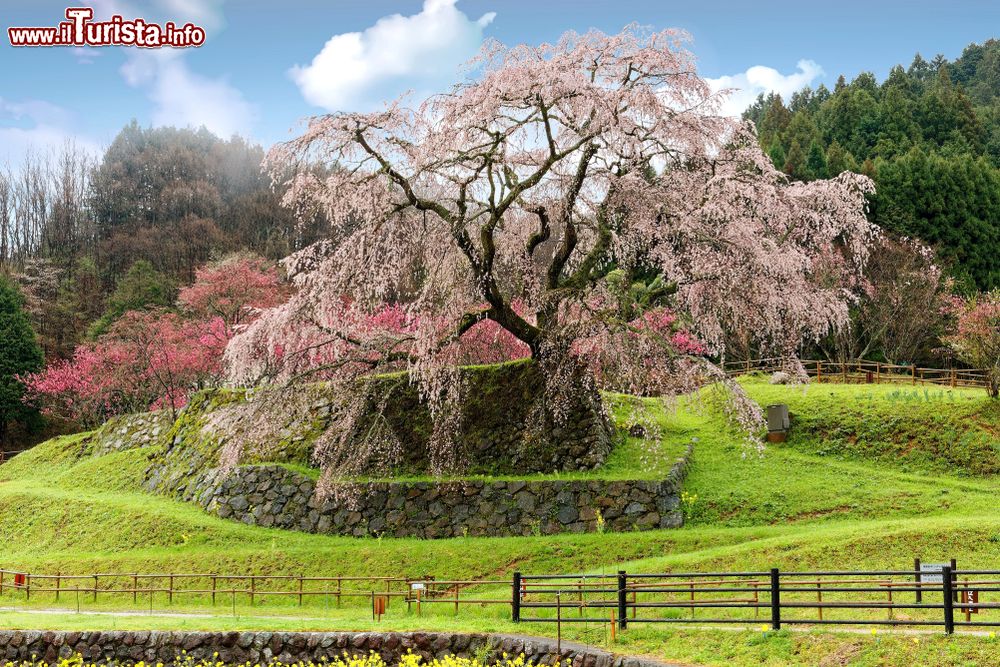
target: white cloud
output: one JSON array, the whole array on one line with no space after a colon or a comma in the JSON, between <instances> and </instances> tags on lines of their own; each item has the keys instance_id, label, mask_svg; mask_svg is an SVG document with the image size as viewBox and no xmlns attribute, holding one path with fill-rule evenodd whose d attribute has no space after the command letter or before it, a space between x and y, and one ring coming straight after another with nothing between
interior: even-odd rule
<instances>
[{"instance_id":1,"label":"white cloud","mask_svg":"<svg viewBox=\"0 0 1000 667\"><path fill-rule=\"evenodd\" d=\"M227 137L235 133L248 136L256 119L256 110L243 96L241 92L223 79L205 77L190 70L182 54L169 48L153 51L142 51L131 54L121 70L126 82L131 86L145 89L155 105L151 120L154 125L169 125L198 127L203 126L220 136Z\"/></svg>"},{"instance_id":2,"label":"white cloud","mask_svg":"<svg viewBox=\"0 0 1000 667\"><path fill-rule=\"evenodd\" d=\"M407 91L426 96L454 82L458 78L459 67L475 54L482 42L484 28L492 22L496 13L490 12L473 21L455 7L456 0L425 0L422 11L412 16L393 15L384 17L362 32L344 33L332 36L308 66L296 65L288 71L308 102L332 111L373 109Z\"/></svg>"},{"instance_id":3,"label":"white cloud","mask_svg":"<svg viewBox=\"0 0 1000 667\"><path fill-rule=\"evenodd\" d=\"M225 138L235 132L248 135L256 116L255 108L246 101L241 92L222 79L203 76L189 70L183 51L168 49L147 50L129 49L121 72L128 85L144 90L155 105L151 119L153 125L203 126ZM0 97L0 165L7 163L17 167L28 153L43 153L61 148L67 142L73 142L83 151L97 157L104 151L100 141L80 132L78 118L73 112L41 99L11 100ZM222 0L159 0L165 20L196 23L210 30L223 26ZM105 20L115 13L128 17L145 16L119 0L92 0L98 18ZM72 48L71 53L81 64L88 64L105 52L96 48Z\"/></svg>"},{"instance_id":4,"label":"white cloud","mask_svg":"<svg viewBox=\"0 0 1000 667\"><path fill-rule=\"evenodd\" d=\"M104 53L97 48L89 47L71 47L70 52L79 64L89 65L94 63L96 59Z\"/></svg>"},{"instance_id":5,"label":"white cloud","mask_svg":"<svg viewBox=\"0 0 1000 667\"><path fill-rule=\"evenodd\" d=\"M211 78L196 73L187 66L186 51L166 48L152 50L130 49L120 70L125 80L130 86L144 90L155 105L150 119L153 125L166 125L203 127L225 138L237 132L248 137L257 117L255 107L246 100L240 91L223 78ZM224 22L222 11L223 0L160 0L159 4L163 13L162 20L171 20L177 23L192 22L205 28L211 38L211 31L220 29ZM94 0L98 13L105 18L115 13L131 17L142 15L118 0Z\"/></svg>"},{"instance_id":6,"label":"white cloud","mask_svg":"<svg viewBox=\"0 0 1000 667\"><path fill-rule=\"evenodd\" d=\"M161 0L160 4L164 7L164 12L170 19L178 23L191 22L209 31L220 29L224 24L222 7L224 0Z\"/></svg>"},{"instance_id":7,"label":"white cloud","mask_svg":"<svg viewBox=\"0 0 1000 667\"><path fill-rule=\"evenodd\" d=\"M75 119L72 113L63 108L43 100L33 99L14 101L0 98L0 159L0 163L9 163L15 166L20 163L28 153L43 153L61 148L66 142L71 141L84 151L94 156L100 155L101 148L97 141L80 134L75 126Z\"/></svg>"},{"instance_id":8,"label":"white cloud","mask_svg":"<svg viewBox=\"0 0 1000 667\"><path fill-rule=\"evenodd\" d=\"M770 92L779 93L786 102L793 93L810 84L817 78L824 75L823 69L813 60L804 59L797 62L797 71L786 76L774 68L758 65L751 67L742 73L707 80L713 91L732 89L731 94L723 105L722 112L727 115L738 116L762 93L766 94Z\"/></svg>"}]
</instances>

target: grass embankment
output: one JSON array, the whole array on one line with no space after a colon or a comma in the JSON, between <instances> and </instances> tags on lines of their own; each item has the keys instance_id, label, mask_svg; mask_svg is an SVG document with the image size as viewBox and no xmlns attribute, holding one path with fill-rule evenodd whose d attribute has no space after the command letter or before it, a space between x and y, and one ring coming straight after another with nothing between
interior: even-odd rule
<instances>
[{"instance_id":1,"label":"grass embankment","mask_svg":"<svg viewBox=\"0 0 1000 667\"><path fill-rule=\"evenodd\" d=\"M688 524L681 530L523 538L463 538L436 541L338 538L264 529L212 518L194 507L137 491L147 455L142 449L76 460L82 438L69 437L50 442L0 467L0 544L4 544L2 564L49 572L199 571L328 575L393 575L453 577L506 577L511 572L633 571L738 569L905 568L916 555L930 562L955 557L963 567L1000 567L1000 520L995 501L1000 485L988 460L997 455L998 408L980 391L825 385L786 388L748 379L746 389L759 403L787 402L794 417L789 442L753 452L727 429L709 400L685 403L657 415L665 437L664 462L693 441L695 459L686 484ZM617 649L706 664L842 664L966 664L1000 648L987 638L902 637L841 634L751 633L656 627L630 629ZM0 614L0 624L9 627L283 627L307 629L366 629L371 626L358 606L338 611L315 599L299 610L291 600L270 598L251 609L238 603L236 619L60 617L23 614ZM455 619L449 605L426 606L420 619L391 606L386 626L405 629L451 627L482 630L551 632L552 627L513 626L506 621L506 608L467 608ZM635 438L618 449L607 466L611 475L633 474L648 446ZM575 628L572 636L600 643L604 630ZM84 601L83 608L132 608L130 602ZM207 610L204 602L178 600L174 610ZM301 616L283 620L247 618L251 614ZM630 419L620 402L616 413L624 426Z\"/></svg>"}]
</instances>

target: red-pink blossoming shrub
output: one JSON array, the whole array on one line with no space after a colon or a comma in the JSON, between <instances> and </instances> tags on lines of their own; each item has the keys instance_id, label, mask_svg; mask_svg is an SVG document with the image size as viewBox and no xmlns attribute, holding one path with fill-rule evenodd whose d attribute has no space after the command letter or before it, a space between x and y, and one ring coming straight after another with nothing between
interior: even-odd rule
<instances>
[{"instance_id":1,"label":"red-pink blossoming shrub","mask_svg":"<svg viewBox=\"0 0 1000 667\"><path fill-rule=\"evenodd\" d=\"M991 292L978 295L960 304L957 309L957 320L953 334L946 339L950 346L961 360L975 368L983 369L986 373L988 394L993 398L1000 396L1000 292Z\"/></svg>"},{"instance_id":2,"label":"red-pink blossoming shrub","mask_svg":"<svg viewBox=\"0 0 1000 667\"><path fill-rule=\"evenodd\" d=\"M221 358L230 335L220 316L205 320L186 320L174 313L151 311L128 311L96 342L79 346L70 360L60 361L26 379L29 391L42 402L48 412L88 425L95 425L114 415L150 409L178 409L184 405L190 392L216 383L221 375Z\"/></svg>"},{"instance_id":3,"label":"red-pink blossoming shrub","mask_svg":"<svg viewBox=\"0 0 1000 667\"><path fill-rule=\"evenodd\" d=\"M239 255L199 269L194 283L180 292L180 312L156 311L129 311L113 324L108 332L95 341L78 346L71 359L57 362L25 379L30 394L42 404L47 412L90 426L98 424L111 416L150 409L167 409L174 411L185 404L192 391L218 385L223 376L222 355L235 330L253 319L261 308L274 306L288 296L275 268L256 257Z\"/></svg>"},{"instance_id":4,"label":"red-pink blossoming shrub","mask_svg":"<svg viewBox=\"0 0 1000 667\"><path fill-rule=\"evenodd\" d=\"M262 309L274 307L287 300L290 290L282 281L276 266L266 259L250 254L236 254L196 269L194 283L181 289L178 296L178 305L189 316L202 319L219 317L230 331L246 323Z\"/></svg>"}]
</instances>

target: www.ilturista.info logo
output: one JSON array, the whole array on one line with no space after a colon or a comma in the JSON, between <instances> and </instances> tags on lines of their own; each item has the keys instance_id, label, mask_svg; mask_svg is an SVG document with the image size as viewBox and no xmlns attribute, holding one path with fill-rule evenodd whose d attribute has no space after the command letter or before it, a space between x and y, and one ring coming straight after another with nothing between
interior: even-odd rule
<instances>
[{"instance_id":1,"label":"www.ilturista.info logo","mask_svg":"<svg viewBox=\"0 0 1000 667\"><path fill-rule=\"evenodd\" d=\"M70 46L129 46L147 48L173 47L180 48L201 46L205 42L206 34L202 27L189 23L179 26L172 21L162 25L139 18L128 20L119 15L113 15L109 21L93 21L93 8L80 7L65 9L66 20L53 27L8 27L8 34L11 46L17 47Z\"/></svg>"}]
</instances>

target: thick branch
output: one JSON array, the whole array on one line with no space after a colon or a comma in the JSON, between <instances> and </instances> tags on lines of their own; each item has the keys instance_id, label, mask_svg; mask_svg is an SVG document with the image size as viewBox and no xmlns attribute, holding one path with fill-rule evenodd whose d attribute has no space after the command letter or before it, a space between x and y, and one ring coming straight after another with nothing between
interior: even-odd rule
<instances>
[{"instance_id":1,"label":"thick branch","mask_svg":"<svg viewBox=\"0 0 1000 667\"><path fill-rule=\"evenodd\" d=\"M590 161L597 152L597 144L589 144L583 151L573 180L566 194L565 200L564 233L562 243L555 254L547 272L547 288L556 289L559 285L559 279L565 266L573 252L576 246L578 238L576 229L572 219L572 211L577 198L585 180Z\"/></svg>"},{"instance_id":2,"label":"thick branch","mask_svg":"<svg viewBox=\"0 0 1000 667\"><path fill-rule=\"evenodd\" d=\"M427 210L436 213L441 219L449 222L453 222L453 215L447 208L436 202L418 197L406 177L396 170L382 155L372 148L365 138L360 129L355 132L356 140L363 149L380 164L382 171L388 175L393 181L399 185L410 204L419 210Z\"/></svg>"},{"instance_id":3,"label":"thick branch","mask_svg":"<svg viewBox=\"0 0 1000 667\"><path fill-rule=\"evenodd\" d=\"M530 210L539 217L539 226L529 239L526 245L526 252L529 258L530 258L537 247L549 239L551 234L551 228L548 214L544 206L539 206Z\"/></svg>"}]
</instances>

